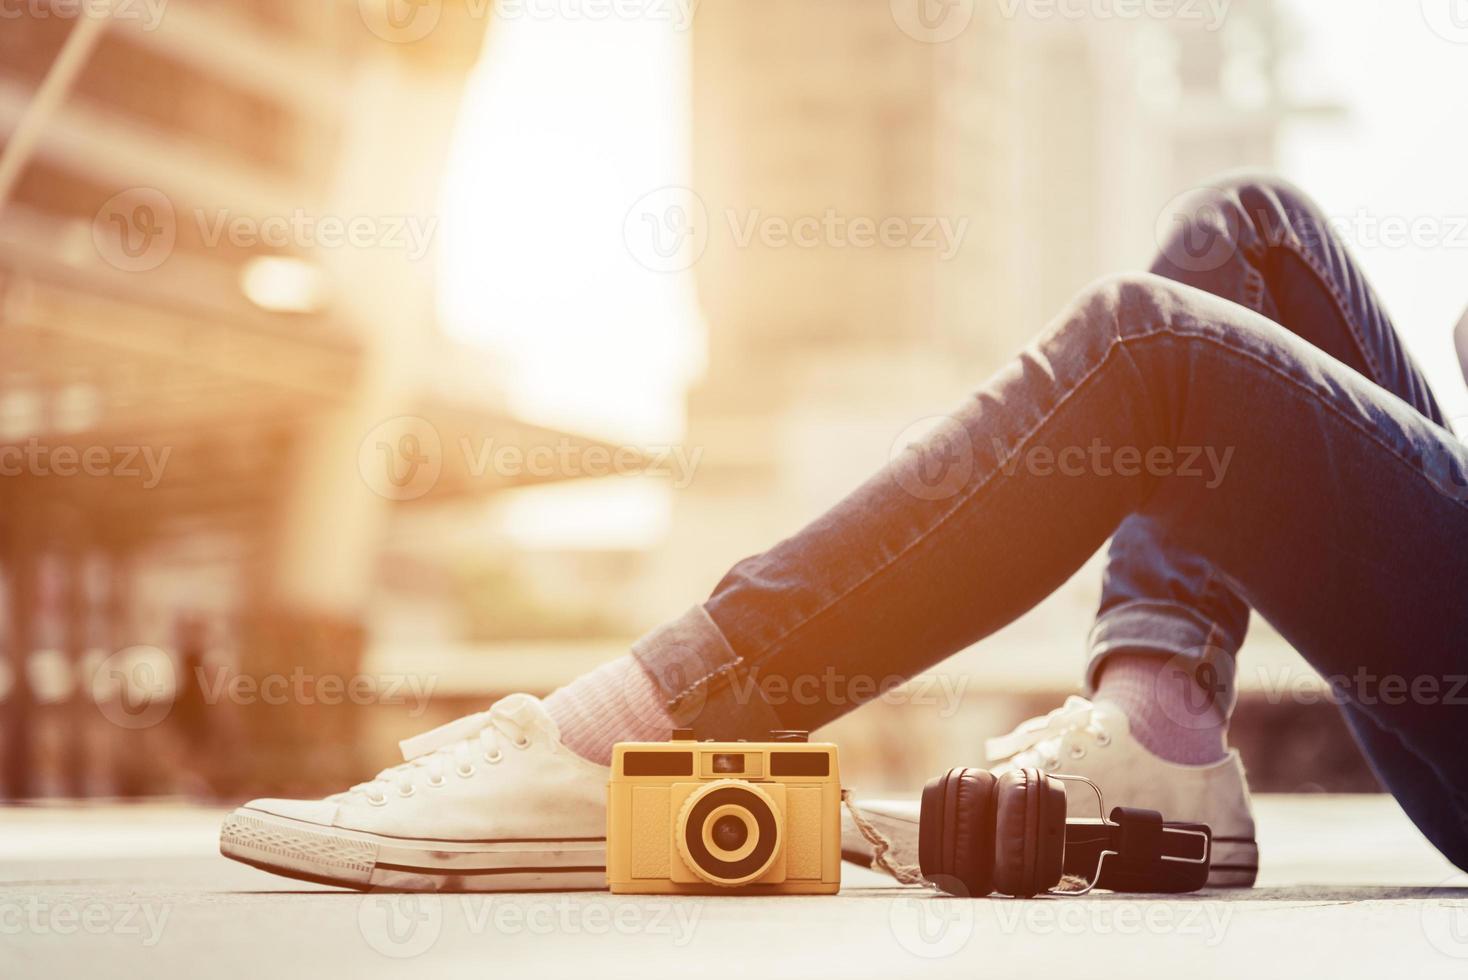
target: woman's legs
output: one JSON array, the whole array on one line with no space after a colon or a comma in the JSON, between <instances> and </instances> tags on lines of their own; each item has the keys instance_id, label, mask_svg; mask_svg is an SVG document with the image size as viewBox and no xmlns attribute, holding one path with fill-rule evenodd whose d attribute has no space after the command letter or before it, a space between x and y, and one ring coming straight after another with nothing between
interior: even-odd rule
<instances>
[{"instance_id":1,"label":"woman's legs","mask_svg":"<svg viewBox=\"0 0 1468 980\"><path fill-rule=\"evenodd\" d=\"M1220 181L1181 200L1167 225L1169 232L1150 271L1258 311L1406 402L1427 419L1441 425L1444 419L1423 375L1407 353L1387 313L1319 207L1299 189L1277 178L1244 176ZM1127 655L1126 675L1138 673L1130 663L1140 652L1171 659L1169 671L1190 659L1206 666L1216 683L1198 686L1212 699L1221 723L1233 707L1234 658L1244 638L1249 611L1227 580L1202 556L1182 550L1151 515L1140 512L1125 519L1110 544L1100 609L1091 639L1092 655L1086 682L1094 687L1104 666L1116 667L1117 654Z\"/></svg>"},{"instance_id":2,"label":"woman's legs","mask_svg":"<svg viewBox=\"0 0 1468 980\"><path fill-rule=\"evenodd\" d=\"M1181 201L1150 271L1244 305L1268 317L1401 399L1434 424L1443 425L1442 411L1375 293L1318 206L1303 191L1275 177L1240 177L1219 181ZM1194 685L1225 720L1234 703L1234 658L1243 639L1249 608L1205 558L1180 550L1146 514L1136 514L1124 520L1111 544L1086 681L1092 686L1123 657L1123 674L1132 675L1137 652L1146 651L1170 659L1169 670L1190 657L1207 666L1219 683ZM1348 702L1342 705L1347 722L1379 777L1421 824L1445 824L1433 836L1449 835L1456 815L1440 803L1447 791L1433 769L1362 708Z\"/></svg>"},{"instance_id":3,"label":"woman's legs","mask_svg":"<svg viewBox=\"0 0 1468 980\"><path fill-rule=\"evenodd\" d=\"M884 679L915 674L1017 617L1065 580L1129 515L1142 513L1185 553L1205 555L1249 605L1261 612L1324 674L1403 678L1439 693L1358 698L1357 706L1435 772L1450 796L1451 826L1423 827L1451 859L1468 864L1468 760L1454 747L1468 717L1461 691L1447 695L1465 665L1468 607L1460 598L1468 569L1468 453L1446 431L1353 371L1252 310L1151 274L1113 278L1088 289L1046 335L931 435L797 535L733 567L706 603L639 642L634 654L663 690L673 717L708 734L755 735L774 727L816 728L876 694Z\"/></svg>"}]
</instances>

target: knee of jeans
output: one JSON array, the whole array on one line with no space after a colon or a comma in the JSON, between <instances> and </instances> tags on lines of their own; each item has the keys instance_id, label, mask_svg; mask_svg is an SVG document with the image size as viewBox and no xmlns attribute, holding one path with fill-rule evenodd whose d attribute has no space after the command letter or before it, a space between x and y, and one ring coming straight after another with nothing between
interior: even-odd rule
<instances>
[{"instance_id":1,"label":"knee of jeans","mask_svg":"<svg viewBox=\"0 0 1468 980\"><path fill-rule=\"evenodd\" d=\"M1212 271L1208 268L1195 268L1201 263L1210 263L1219 268L1239 249L1263 250L1285 240L1308 241L1325 234L1325 221L1318 206L1303 190L1277 174L1260 171L1233 171L1218 176L1175 198L1159 221L1159 246L1168 258L1188 271Z\"/></svg>"},{"instance_id":2,"label":"knee of jeans","mask_svg":"<svg viewBox=\"0 0 1468 980\"><path fill-rule=\"evenodd\" d=\"M1070 315L1071 320L1081 322L1106 342L1154 332L1166 324L1175 305L1172 298L1182 288L1174 281L1149 273L1125 272L1106 276L1083 288L1074 301Z\"/></svg>"}]
</instances>

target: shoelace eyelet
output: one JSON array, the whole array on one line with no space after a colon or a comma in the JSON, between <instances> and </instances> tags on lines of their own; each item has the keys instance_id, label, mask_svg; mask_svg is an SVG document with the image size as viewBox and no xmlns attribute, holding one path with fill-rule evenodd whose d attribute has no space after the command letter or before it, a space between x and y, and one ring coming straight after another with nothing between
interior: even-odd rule
<instances>
[{"instance_id":1,"label":"shoelace eyelet","mask_svg":"<svg viewBox=\"0 0 1468 980\"><path fill-rule=\"evenodd\" d=\"M1075 759L1083 758L1086 754L1086 750L1083 746L1075 745L1070 748L1069 754L1070 758Z\"/></svg>"},{"instance_id":2,"label":"shoelace eyelet","mask_svg":"<svg viewBox=\"0 0 1468 980\"><path fill-rule=\"evenodd\" d=\"M1043 759L1041 765L1041 769L1045 771L1053 771L1059 767L1059 759Z\"/></svg>"},{"instance_id":3,"label":"shoelace eyelet","mask_svg":"<svg viewBox=\"0 0 1468 980\"><path fill-rule=\"evenodd\" d=\"M406 789L406 790L400 787L397 794L402 798L408 798L413 796L416 791L416 786L411 784Z\"/></svg>"},{"instance_id":4,"label":"shoelace eyelet","mask_svg":"<svg viewBox=\"0 0 1468 980\"><path fill-rule=\"evenodd\" d=\"M427 785L433 788L438 788L444 786L446 781L441 775L428 778Z\"/></svg>"},{"instance_id":5,"label":"shoelace eyelet","mask_svg":"<svg viewBox=\"0 0 1468 980\"><path fill-rule=\"evenodd\" d=\"M483 756L485 762L491 764L498 764L503 758L503 754L498 751L494 752Z\"/></svg>"},{"instance_id":6,"label":"shoelace eyelet","mask_svg":"<svg viewBox=\"0 0 1468 980\"><path fill-rule=\"evenodd\" d=\"M528 748L532 742L527 736L519 736L513 743L516 748L522 750Z\"/></svg>"},{"instance_id":7,"label":"shoelace eyelet","mask_svg":"<svg viewBox=\"0 0 1468 980\"><path fill-rule=\"evenodd\" d=\"M1110 746L1112 739L1109 733L1101 732L1096 737L1096 742L1098 746L1103 747Z\"/></svg>"},{"instance_id":8,"label":"shoelace eyelet","mask_svg":"<svg viewBox=\"0 0 1468 980\"><path fill-rule=\"evenodd\" d=\"M460 766L456 770L457 774L462 778L468 778L473 776L475 772L474 765Z\"/></svg>"},{"instance_id":9,"label":"shoelace eyelet","mask_svg":"<svg viewBox=\"0 0 1468 980\"><path fill-rule=\"evenodd\" d=\"M381 807L386 805L388 801L388 797L384 794L378 797L373 797L372 795L368 794L366 798L369 805L376 807Z\"/></svg>"}]
</instances>

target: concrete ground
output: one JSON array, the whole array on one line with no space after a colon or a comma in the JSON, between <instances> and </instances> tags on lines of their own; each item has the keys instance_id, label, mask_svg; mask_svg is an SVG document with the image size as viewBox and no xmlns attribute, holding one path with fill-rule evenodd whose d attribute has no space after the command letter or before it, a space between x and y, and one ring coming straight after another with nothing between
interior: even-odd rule
<instances>
[{"instance_id":1,"label":"concrete ground","mask_svg":"<svg viewBox=\"0 0 1468 980\"><path fill-rule=\"evenodd\" d=\"M826 978L949 976L1265 978L1312 976L1468 977L1468 883L1419 836L1388 797L1260 797L1258 811L1263 870L1256 889L1154 899L1113 896L1025 901L945 899L848 864L843 893L831 898L649 900L598 893L482 896L361 895L282 879L224 860L216 853L217 811L164 805L0 808L0 976L7 978L444 976L467 977L575 977L740 976Z\"/></svg>"}]
</instances>

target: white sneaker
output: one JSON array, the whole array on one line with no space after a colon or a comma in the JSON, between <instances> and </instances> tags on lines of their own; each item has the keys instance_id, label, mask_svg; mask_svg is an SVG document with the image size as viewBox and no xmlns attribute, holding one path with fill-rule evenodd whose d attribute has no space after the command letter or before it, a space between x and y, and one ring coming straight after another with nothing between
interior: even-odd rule
<instances>
[{"instance_id":1,"label":"white sneaker","mask_svg":"<svg viewBox=\"0 0 1468 980\"><path fill-rule=\"evenodd\" d=\"M400 743L406 761L350 789L318 801L263 799L251 801L227 817L220 832L222 855L284 876L360 889L503 891L605 889L605 806L609 769L585 760L562 745L556 725L537 698L516 693L485 710Z\"/></svg>"},{"instance_id":2,"label":"white sneaker","mask_svg":"<svg viewBox=\"0 0 1468 980\"><path fill-rule=\"evenodd\" d=\"M1213 831L1213 860L1208 883L1210 887L1252 887L1257 874L1258 852L1249 794L1241 761L1236 750L1217 763L1197 766L1171 763L1156 756L1130 735L1128 718L1107 702L1094 703L1073 695L1060 709L1022 724L1012 734L986 742L987 753L996 773L1023 767L1086 777L1101 787L1108 808L1120 805L1160 811L1167 820L1208 824ZM1096 796L1082 784L1066 783L1070 816L1094 816Z\"/></svg>"}]
</instances>

